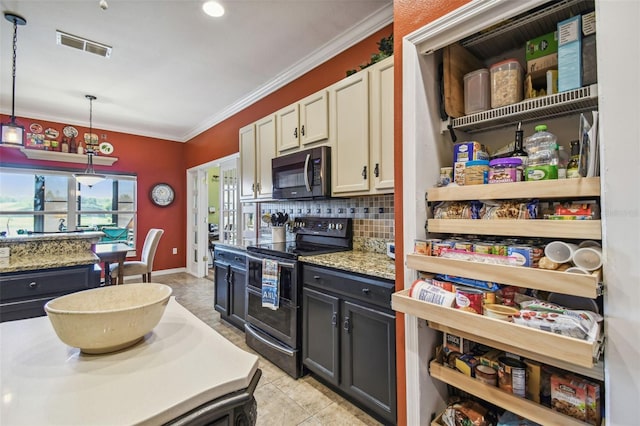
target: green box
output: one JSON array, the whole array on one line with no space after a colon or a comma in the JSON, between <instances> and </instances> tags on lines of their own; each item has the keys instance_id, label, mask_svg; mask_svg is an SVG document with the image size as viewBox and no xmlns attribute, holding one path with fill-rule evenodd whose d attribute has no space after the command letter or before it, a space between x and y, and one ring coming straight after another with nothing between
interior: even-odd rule
<instances>
[{"instance_id":1,"label":"green box","mask_svg":"<svg viewBox=\"0 0 640 426\"><path fill-rule=\"evenodd\" d=\"M555 31L525 42L525 50L526 60L528 61L558 52L558 38L557 31Z\"/></svg>"}]
</instances>

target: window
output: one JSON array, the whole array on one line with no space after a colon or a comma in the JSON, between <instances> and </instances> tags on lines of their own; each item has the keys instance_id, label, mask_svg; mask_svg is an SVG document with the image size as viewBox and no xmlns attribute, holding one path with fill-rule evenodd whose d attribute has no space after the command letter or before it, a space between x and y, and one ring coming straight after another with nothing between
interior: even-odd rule
<instances>
[{"instance_id":1,"label":"window","mask_svg":"<svg viewBox=\"0 0 640 426\"><path fill-rule=\"evenodd\" d=\"M106 234L100 242L125 242L133 247L135 243L136 205L136 177L127 175L108 175L107 179L91 187L78 184L70 172L38 170L13 169L4 167L0 172L0 231L12 236L32 232L38 233L77 230L101 230Z\"/></svg>"}]
</instances>

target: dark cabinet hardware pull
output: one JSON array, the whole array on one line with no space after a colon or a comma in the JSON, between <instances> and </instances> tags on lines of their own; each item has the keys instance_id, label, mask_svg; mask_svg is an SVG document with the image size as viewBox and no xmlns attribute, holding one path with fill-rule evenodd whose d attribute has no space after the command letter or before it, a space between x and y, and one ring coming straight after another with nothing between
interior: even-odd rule
<instances>
[{"instance_id":1,"label":"dark cabinet hardware pull","mask_svg":"<svg viewBox=\"0 0 640 426\"><path fill-rule=\"evenodd\" d=\"M37 286L37 282L34 281L34 282L29 283L29 287L32 288L36 288Z\"/></svg>"},{"instance_id":2,"label":"dark cabinet hardware pull","mask_svg":"<svg viewBox=\"0 0 640 426\"><path fill-rule=\"evenodd\" d=\"M301 136L304 136L305 134L305 130L304 125L302 125L301 130Z\"/></svg>"},{"instance_id":3,"label":"dark cabinet hardware pull","mask_svg":"<svg viewBox=\"0 0 640 426\"><path fill-rule=\"evenodd\" d=\"M374 173L375 177L379 177L379 164L377 163L375 164Z\"/></svg>"},{"instance_id":4,"label":"dark cabinet hardware pull","mask_svg":"<svg viewBox=\"0 0 640 426\"><path fill-rule=\"evenodd\" d=\"M337 324L337 312L333 312L331 323L334 328Z\"/></svg>"},{"instance_id":5,"label":"dark cabinet hardware pull","mask_svg":"<svg viewBox=\"0 0 640 426\"><path fill-rule=\"evenodd\" d=\"M297 138L298 136L298 130L296 127L294 130L294 137Z\"/></svg>"},{"instance_id":6,"label":"dark cabinet hardware pull","mask_svg":"<svg viewBox=\"0 0 640 426\"><path fill-rule=\"evenodd\" d=\"M365 180L367 179L367 166L364 166L363 168L362 175Z\"/></svg>"},{"instance_id":7,"label":"dark cabinet hardware pull","mask_svg":"<svg viewBox=\"0 0 640 426\"><path fill-rule=\"evenodd\" d=\"M362 290L362 294L363 293L368 295L370 293L370 289L368 288L363 288Z\"/></svg>"},{"instance_id":8,"label":"dark cabinet hardware pull","mask_svg":"<svg viewBox=\"0 0 640 426\"><path fill-rule=\"evenodd\" d=\"M313 275L315 276L313 277L315 280L319 280L321 277L317 275Z\"/></svg>"},{"instance_id":9,"label":"dark cabinet hardware pull","mask_svg":"<svg viewBox=\"0 0 640 426\"><path fill-rule=\"evenodd\" d=\"M238 256L235 256L234 259L235 261L239 261L242 259Z\"/></svg>"}]
</instances>

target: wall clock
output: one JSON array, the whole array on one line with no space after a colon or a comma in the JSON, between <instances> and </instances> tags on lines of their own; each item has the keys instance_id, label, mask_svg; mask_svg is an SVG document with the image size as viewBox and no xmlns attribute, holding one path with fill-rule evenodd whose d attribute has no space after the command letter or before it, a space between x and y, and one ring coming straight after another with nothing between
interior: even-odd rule
<instances>
[{"instance_id":1,"label":"wall clock","mask_svg":"<svg viewBox=\"0 0 640 426\"><path fill-rule=\"evenodd\" d=\"M153 186L150 192L150 197L153 203L158 206L163 207L170 205L174 200L175 193L173 189L169 184L165 183L158 183Z\"/></svg>"}]
</instances>

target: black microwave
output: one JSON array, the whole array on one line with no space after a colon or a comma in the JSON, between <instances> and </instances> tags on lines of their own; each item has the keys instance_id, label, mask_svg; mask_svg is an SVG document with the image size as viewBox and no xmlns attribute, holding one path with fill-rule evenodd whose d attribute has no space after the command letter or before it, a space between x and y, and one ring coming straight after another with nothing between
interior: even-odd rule
<instances>
[{"instance_id":1,"label":"black microwave","mask_svg":"<svg viewBox=\"0 0 640 426\"><path fill-rule=\"evenodd\" d=\"M314 199L329 198L331 194L331 185L330 176L331 172L330 159L330 147L322 146L277 157L272 159L273 199Z\"/></svg>"}]
</instances>

